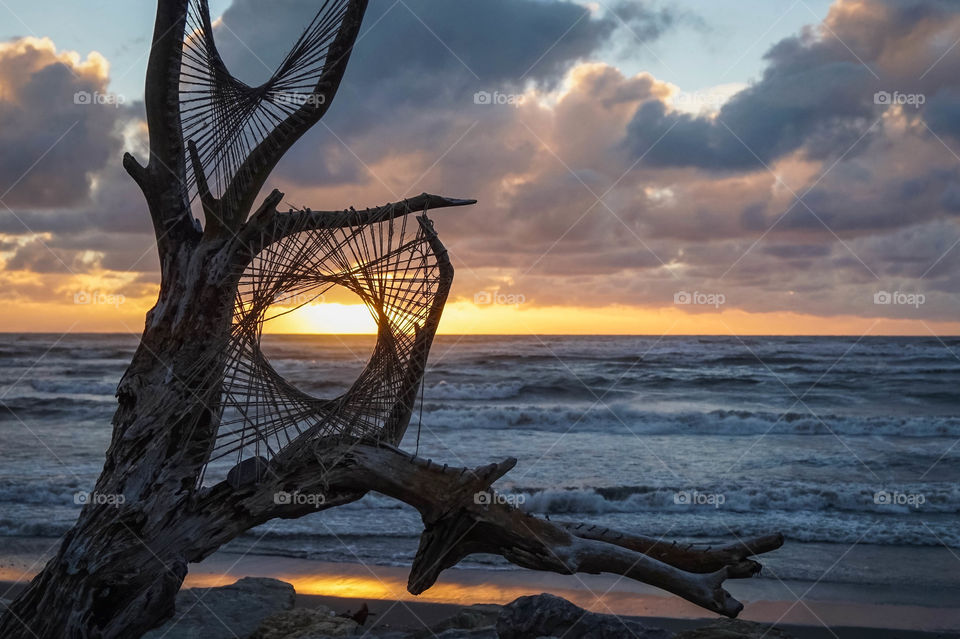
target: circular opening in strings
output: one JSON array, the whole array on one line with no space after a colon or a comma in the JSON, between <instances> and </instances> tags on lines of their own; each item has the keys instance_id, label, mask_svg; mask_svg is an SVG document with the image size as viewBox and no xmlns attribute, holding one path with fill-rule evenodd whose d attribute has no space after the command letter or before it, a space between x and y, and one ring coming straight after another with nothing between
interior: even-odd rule
<instances>
[{"instance_id":1,"label":"circular opening in strings","mask_svg":"<svg viewBox=\"0 0 960 639\"><path fill-rule=\"evenodd\" d=\"M291 233L258 252L239 279L231 336L225 350L217 437L209 454L208 471L226 468L228 481L259 481L273 468L317 440L366 437L392 442L399 440L409 421L432 327L436 300L445 297L440 268L431 249L430 238L421 225L408 228L406 215L396 223L392 218L379 223Z\"/></svg>"},{"instance_id":2,"label":"circular opening in strings","mask_svg":"<svg viewBox=\"0 0 960 639\"><path fill-rule=\"evenodd\" d=\"M344 393L363 371L375 347L377 326L369 309L357 295L339 285L328 288L314 288L291 295L280 295L266 313L260 347L263 354L277 372L292 385L315 397L332 399Z\"/></svg>"},{"instance_id":3,"label":"circular opening in strings","mask_svg":"<svg viewBox=\"0 0 960 639\"><path fill-rule=\"evenodd\" d=\"M368 308L356 294L343 287L327 284L277 294L270 305L257 315L262 318L256 356L250 346L232 346L238 350L225 376L220 432L201 484L208 486L232 477L238 482L259 481L269 472L268 464L277 452L311 427L323 422L324 407L334 404L359 378L369 362L375 348L377 326Z\"/></svg>"}]
</instances>

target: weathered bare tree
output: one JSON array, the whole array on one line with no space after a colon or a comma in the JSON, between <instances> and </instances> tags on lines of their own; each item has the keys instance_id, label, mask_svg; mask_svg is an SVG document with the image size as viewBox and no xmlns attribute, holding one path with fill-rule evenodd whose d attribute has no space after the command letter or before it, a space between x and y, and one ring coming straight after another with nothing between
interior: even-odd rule
<instances>
[{"instance_id":1,"label":"weathered bare tree","mask_svg":"<svg viewBox=\"0 0 960 639\"><path fill-rule=\"evenodd\" d=\"M776 534L715 549L698 549L582 524L553 522L521 512L497 499L490 485L514 466L514 458L473 469L438 466L397 449L411 416L427 355L452 279L452 266L429 221L422 217L412 241L404 228L394 231L410 212L475 203L427 194L373 209L336 211L276 210L283 196L274 190L251 215L257 196L284 153L326 113L341 82L368 0L328 0L268 83L247 87L228 73L215 46L206 0L159 0L145 93L150 149L146 167L127 154L123 164L144 193L155 230L162 272L158 302L148 314L139 347L118 388L112 440L94 494L124 496L122 505L90 501L56 554L0 619L1 637L136 637L168 618L188 567L247 530L275 518L296 518L316 510L317 503L279 502L275 496L297 491L324 495L323 509L346 504L374 490L418 508L426 525L408 582L411 593L429 589L441 572L471 553L495 553L522 567L563 573L612 573L653 584L717 613L734 617L742 606L721 587L725 579L755 575L761 567L748 557L780 547L783 538ZM369 305L381 327L372 361L348 394L332 400L311 399L278 377L258 348L266 308L290 295L333 285L347 286ZM204 482L205 473L228 454L239 461L220 482ZM359 256L354 250L368 241L380 247ZM203 212L204 227L195 219L194 206Z\"/></svg>"}]
</instances>

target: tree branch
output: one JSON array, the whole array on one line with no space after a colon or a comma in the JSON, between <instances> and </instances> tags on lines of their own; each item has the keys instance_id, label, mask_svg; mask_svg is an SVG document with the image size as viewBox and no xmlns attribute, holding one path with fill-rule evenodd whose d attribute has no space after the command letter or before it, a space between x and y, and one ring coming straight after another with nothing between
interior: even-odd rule
<instances>
[{"instance_id":1,"label":"tree branch","mask_svg":"<svg viewBox=\"0 0 960 639\"><path fill-rule=\"evenodd\" d=\"M285 195L275 189L237 234L248 260L272 244L292 234L310 230L331 229L365 225L389 220L390 218L442 208L472 205L477 200L449 198L425 193L401 201L359 211L352 208L338 211L291 210L280 214L275 208Z\"/></svg>"},{"instance_id":2,"label":"tree branch","mask_svg":"<svg viewBox=\"0 0 960 639\"><path fill-rule=\"evenodd\" d=\"M158 2L152 44L148 61L144 99L149 133L150 157L145 167L127 152L123 159L123 166L142 190L148 203L162 261L172 247L197 235L186 191L186 175L179 100L180 96L180 75L188 0L162 0Z\"/></svg>"},{"instance_id":3,"label":"tree branch","mask_svg":"<svg viewBox=\"0 0 960 639\"><path fill-rule=\"evenodd\" d=\"M261 522L273 517L296 517L312 510L301 504L278 505L273 497L278 492L330 495L336 504L326 499L321 508L339 504L345 496L356 497L372 490L416 507L426 525L410 574L408 589L416 595L431 587L441 572L472 553L495 553L522 567L568 574L579 572L618 574L659 587L712 611L734 618L743 606L721 587L726 579L754 575L760 566L746 557L778 548L784 542L781 535L772 535L710 551L698 551L660 543L655 540L572 524L556 523L519 511L490 489L491 484L515 466L515 458L473 469L442 466L374 441L346 441L320 440L271 466L264 481L238 492L224 483L217 486L206 499L233 514L244 510Z\"/></svg>"},{"instance_id":4,"label":"tree branch","mask_svg":"<svg viewBox=\"0 0 960 639\"><path fill-rule=\"evenodd\" d=\"M782 535L776 534L743 540L733 544L714 549L710 548L698 549L691 546L683 546L657 539L596 526L589 526L583 523L567 522L559 522L568 532L580 538L600 541L617 545L633 551L639 552L689 572L702 573L713 572L725 567L735 571L729 578L749 577L760 572L760 563L748 559L748 557L774 550L782 546L784 540Z\"/></svg>"},{"instance_id":5,"label":"tree branch","mask_svg":"<svg viewBox=\"0 0 960 639\"><path fill-rule=\"evenodd\" d=\"M156 162L168 167L175 167L183 161L183 151L179 105L180 91L180 73L188 0L161 0L157 5L154 33L147 68L145 96L145 105L149 130L150 156L150 166Z\"/></svg>"}]
</instances>

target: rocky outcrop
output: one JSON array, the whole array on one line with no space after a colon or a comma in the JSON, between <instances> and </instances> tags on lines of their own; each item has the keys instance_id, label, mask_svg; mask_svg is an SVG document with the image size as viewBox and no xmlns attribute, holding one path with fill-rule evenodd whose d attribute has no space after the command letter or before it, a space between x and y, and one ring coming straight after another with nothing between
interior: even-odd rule
<instances>
[{"instance_id":1,"label":"rocky outcrop","mask_svg":"<svg viewBox=\"0 0 960 639\"><path fill-rule=\"evenodd\" d=\"M260 627L249 639L311 639L331 637L341 637L359 634L360 625L351 618L336 615L332 609L322 606L314 608L298 608L273 615L264 620Z\"/></svg>"},{"instance_id":2,"label":"rocky outcrop","mask_svg":"<svg viewBox=\"0 0 960 639\"><path fill-rule=\"evenodd\" d=\"M491 604L479 604L464 608L451 617L427 629L421 630L414 635L414 639L432 639L435 635L449 639L463 637L497 637L494 627L503 606ZM468 634L472 632L476 634Z\"/></svg>"},{"instance_id":3,"label":"rocky outcrop","mask_svg":"<svg viewBox=\"0 0 960 639\"><path fill-rule=\"evenodd\" d=\"M291 584L274 579L246 577L228 586L214 588L181 590L176 599L176 611L174 617L161 626L146 633L143 639L232 639L248 637L257 630L264 620L274 614L292 609L295 602L295 590Z\"/></svg>"},{"instance_id":4,"label":"rocky outcrop","mask_svg":"<svg viewBox=\"0 0 960 639\"><path fill-rule=\"evenodd\" d=\"M452 616L430 627L416 631L373 628L365 632L373 639L549 639L560 637L564 639L766 639L793 639L792 635L767 624L731 619L716 620L702 627L677 634L652 626L637 618L589 612L562 598L547 594L520 597L506 606L483 604L465 607ZM231 585L217 588L184 590L177 595L177 614L164 625L144 635L145 639L329 639L362 635L365 629L352 618L338 615L329 607L294 608L295 593L292 585L275 579L245 578Z\"/></svg>"},{"instance_id":5,"label":"rocky outcrop","mask_svg":"<svg viewBox=\"0 0 960 639\"><path fill-rule=\"evenodd\" d=\"M787 633L771 625L741 620L724 619L699 628L682 632L676 635L675 639L794 639L793 635Z\"/></svg>"},{"instance_id":6,"label":"rocky outcrop","mask_svg":"<svg viewBox=\"0 0 960 639\"><path fill-rule=\"evenodd\" d=\"M589 612L561 598L548 594L520 597L504 607L497 620L496 629L500 639L527 639L541 637L562 637L566 639L621 639L628 636L637 639L669 639L674 635L666 630L649 626L635 619Z\"/></svg>"}]
</instances>

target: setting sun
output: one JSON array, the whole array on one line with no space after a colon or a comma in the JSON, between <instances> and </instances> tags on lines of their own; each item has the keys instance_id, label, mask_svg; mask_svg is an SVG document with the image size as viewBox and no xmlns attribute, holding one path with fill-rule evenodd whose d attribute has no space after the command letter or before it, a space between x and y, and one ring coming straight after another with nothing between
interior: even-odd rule
<instances>
[{"instance_id":1,"label":"setting sun","mask_svg":"<svg viewBox=\"0 0 960 639\"><path fill-rule=\"evenodd\" d=\"M332 303L308 304L292 310L278 307L271 309L273 318L265 324L265 332L277 334L300 334L304 333L325 334L376 334L376 323L369 309L364 304L346 304L331 302ZM279 314L289 310L292 312Z\"/></svg>"}]
</instances>

